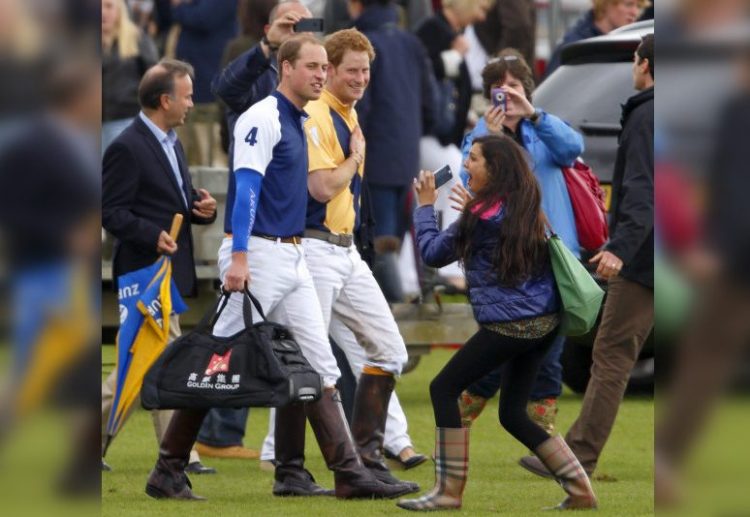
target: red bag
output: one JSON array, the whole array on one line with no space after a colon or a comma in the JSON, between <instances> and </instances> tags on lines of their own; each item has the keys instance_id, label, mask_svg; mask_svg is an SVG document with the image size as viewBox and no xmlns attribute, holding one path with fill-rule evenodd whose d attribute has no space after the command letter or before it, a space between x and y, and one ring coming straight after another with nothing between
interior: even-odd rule
<instances>
[{"instance_id":1,"label":"red bag","mask_svg":"<svg viewBox=\"0 0 750 517\"><path fill-rule=\"evenodd\" d=\"M576 160L572 167L563 167L562 169L574 213L575 220L579 243L582 248L589 251L596 251L604 245L609 236L605 205L606 195L600 184L598 179L590 167L580 160Z\"/></svg>"}]
</instances>

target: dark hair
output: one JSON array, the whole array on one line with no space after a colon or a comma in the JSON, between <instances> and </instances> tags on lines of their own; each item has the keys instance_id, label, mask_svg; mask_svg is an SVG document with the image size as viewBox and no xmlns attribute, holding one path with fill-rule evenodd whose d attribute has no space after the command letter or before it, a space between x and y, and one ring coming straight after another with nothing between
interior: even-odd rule
<instances>
[{"instance_id":1,"label":"dark hair","mask_svg":"<svg viewBox=\"0 0 750 517\"><path fill-rule=\"evenodd\" d=\"M649 68L649 72L651 75L652 79L655 78L654 46L654 33L644 36L636 51L639 58L639 64L644 59L648 59Z\"/></svg>"},{"instance_id":2,"label":"dark hair","mask_svg":"<svg viewBox=\"0 0 750 517\"><path fill-rule=\"evenodd\" d=\"M489 99L492 87L495 84L504 82L508 73L514 76L522 83L526 97L530 102L535 85L532 70L521 53L517 49L508 47L500 51L495 58L490 59L488 63L482 71L483 91L485 98Z\"/></svg>"},{"instance_id":3,"label":"dark hair","mask_svg":"<svg viewBox=\"0 0 750 517\"><path fill-rule=\"evenodd\" d=\"M269 23L271 11L277 7L277 0L241 0L238 4L237 12L242 34L250 36L255 41L260 41L264 35L264 31L265 25Z\"/></svg>"},{"instance_id":4,"label":"dark hair","mask_svg":"<svg viewBox=\"0 0 750 517\"><path fill-rule=\"evenodd\" d=\"M477 212L498 202L502 203L504 214L500 227L497 244L492 254L492 264L500 285L516 286L531 277L540 274L548 262L548 247L546 241L546 218L541 209L541 192L538 183L529 166L524 150L509 137L491 135L475 139L472 143L480 146L487 170L487 183L464 208L459 224L456 246L457 254L465 266L472 254L472 238L479 219Z\"/></svg>"},{"instance_id":5,"label":"dark hair","mask_svg":"<svg viewBox=\"0 0 750 517\"><path fill-rule=\"evenodd\" d=\"M161 96L165 94L172 95L174 92L175 78L187 76L194 77L194 69L189 63L174 59L168 59L164 58L145 72L139 86L138 93L139 102L142 107L148 109L158 109L161 104Z\"/></svg>"},{"instance_id":6,"label":"dark hair","mask_svg":"<svg viewBox=\"0 0 750 517\"><path fill-rule=\"evenodd\" d=\"M308 43L316 45L323 46L323 44L313 36L309 34L301 33L303 34L296 34L285 41L280 47L277 54L278 72L279 81L282 77L283 63L287 60L293 67L299 58L300 51L304 44Z\"/></svg>"}]
</instances>

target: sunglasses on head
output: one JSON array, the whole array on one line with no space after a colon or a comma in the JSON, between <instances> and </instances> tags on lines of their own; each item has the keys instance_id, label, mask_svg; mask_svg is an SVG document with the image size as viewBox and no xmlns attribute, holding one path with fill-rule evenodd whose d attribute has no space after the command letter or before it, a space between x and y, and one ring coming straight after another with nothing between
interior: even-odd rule
<instances>
[{"instance_id":1,"label":"sunglasses on head","mask_svg":"<svg viewBox=\"0 0 750 517\"><path fill-rule=\"evenodd\" d=\"M503 56L491 58L487 63L488 64L496 63L500 61L505 61L507 62L516 61L520 58L519 57L514 55L509 55L507 56Z\"/></svg>"}]
</instances>

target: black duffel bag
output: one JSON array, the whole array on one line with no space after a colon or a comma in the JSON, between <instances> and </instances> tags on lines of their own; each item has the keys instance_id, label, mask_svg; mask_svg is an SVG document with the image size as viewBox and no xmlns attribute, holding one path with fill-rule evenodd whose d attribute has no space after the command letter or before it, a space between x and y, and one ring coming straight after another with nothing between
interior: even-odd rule
<instances>
[{"instance_id":1,"label":"black duffel bag","mask_svg":"<svg viewBox=\"0 0 750 517\"><path fill-rule=\"evenodd\" d=\"M141 391L141 402L144 409L200 409L218 407L280 407L292 402L309 402L319 399L322 389L321 377L309 364L290 332L281 325L267 321L259 303L246 288L243 303L243 314L245 329L230 337L217 337L212 334L214 325L229 301L229 292L223 294L194 330L181 336L168 346L146 374ZM251 302L260 315L261 321L253 324Z\"/></svg>"}]
</instances>

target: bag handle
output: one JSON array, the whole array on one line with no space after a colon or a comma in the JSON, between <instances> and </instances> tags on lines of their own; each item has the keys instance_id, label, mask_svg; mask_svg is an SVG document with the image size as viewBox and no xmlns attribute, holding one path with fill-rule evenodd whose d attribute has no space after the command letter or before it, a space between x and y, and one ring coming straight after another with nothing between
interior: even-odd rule
<instances>
[{"instance_id":1,"label":"bag handle","mask_svg":"<svg viewBox=\"0 0 750 517\"><path fill-rule=\"evenodd\" d=\"M548 240L552 237L557 235L553 228L551 223L547 217L543 212L540 216L541 218L544 226L547 239Z\"/></svg>"},{"instance_id":2,"label":"bag handle","mask_svg":"<svg viewBox=\"0 0 750 517\"><path fill-rule=\"evenodd\" d=\"M228 298L223 291L221 294L206 312L198 323L195 328L195 332L210 334L219 316L228 302Z\"/></svg>"},{"instance_id":3,"label":"bag handle","mask_svg":"<svg viewBox=\"0 0 750 517\"><path fill-rule=\"evenodd\" d=\"M252 311L248 302L251 302L259 314L262 321L266 321L266 317L259 301L253 296L248 287L245 283L243 302L243 316L246 326L248 327L253 325Z\"/></svg>"},{"instance_id":4,"label":"bag handle","mask_svg":"<svg viewBox=\"0 0 750 517\"><path fill-rule=\"evenodd\" d=\"M220 296L203 317L195 328L195 332L208 333L212 333L215 325L224 309L227 305L232 293L226 290L222 287ZM266 321L266 316L259 301L252 295L246 283L243 293L243 318L246 328L253 327L253 321L251 303L255 307L263 321Z\"/></svg>"}]
</instances>

